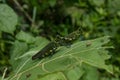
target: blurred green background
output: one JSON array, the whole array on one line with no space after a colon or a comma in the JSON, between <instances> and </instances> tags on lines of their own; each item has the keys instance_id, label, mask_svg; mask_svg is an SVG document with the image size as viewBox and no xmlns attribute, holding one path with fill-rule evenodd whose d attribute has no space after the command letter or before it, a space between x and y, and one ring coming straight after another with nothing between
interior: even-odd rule
<instances>
[{"instance_id":1,"label":"blurred green background","mask_svg":"<svg viewBox=\"0 0 120 80\"><path fill-rule=\"evenodd\" d=\"M106 77L111 77L118 76L119 79L120 77L120 71L119 73L120 65L120 53L119 55L120 49L120 0L0 0L0 2L8 5L13 9L18 16L18 22L16 28L13 32L12 34L8 32L1 32L0 30L0 76L3 72L4 66L10 66L9 60L10 56L10 54L9 54L12 44L13 41L15 41L15 34L16 34L22 30L31 34L34 36L42 36L48 39L49 40L55 40L53 39L57 36L55 35L60 35L64 36L74 31L79 28L81 28L83 32L83 34L81 34L81 40L91 39L107 35L111 36L111 41L109 44L114 46L114 49L110 49L109 52L112 56L110 60L108 62L114 66L114 69L116 69L116 71L115 75L110 75L105 72L102 73L105 73L100 75L106 75ZM112 80L120 80L118 79L109 79ZM103 80L109 80L107 78Z\"/></svg>"}]
</instances>

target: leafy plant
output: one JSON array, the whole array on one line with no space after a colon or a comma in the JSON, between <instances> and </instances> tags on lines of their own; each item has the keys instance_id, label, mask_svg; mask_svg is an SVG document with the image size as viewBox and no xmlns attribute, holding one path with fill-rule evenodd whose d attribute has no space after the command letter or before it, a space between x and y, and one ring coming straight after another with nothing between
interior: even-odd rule
<instances>
[{"instance_id":1,"label":"leafy plant","mask_svg":"<svg viewBox=\"0 0 120 80\"><path fill-rule=\"evenodd\" d=\"M17 16L14 12L9 6L4 4L0 4L0 31L2 31L13 34L13 33L15 30L17 22L18 18L17 20Z\"/></svg>"},{"instance_id":2,"label":"leafy plant","mask_svg":"<svg viewBox=\"0 0 120 80\"><path fill-rule=\"evenodd\" d=\"M43 0L1 0L0 7L0 75L0 79L4 80L27 80L25 79L34 80L120 80L120 57L119 53L120 43L120 26L119 28L120 22L120 9L119 5L120 1L118 0L49 0L51 1ZM32 60L32 56L38 52L46 46L50 41L54 40L57 34L64 36L74 31L79 28L82 28L83 33L78 40L71 45L71 47L58 47L56 54L49 56L45 58L41 59ZM114 50L110 45L114 45ZM112 36L110 40L110 36Z\"/></svg>"},{"instance_id":3,"label":"leafy plant","mask_svg":"<svg viewBox=\"0 0 120 80\"><path fill-rule=\"evenodd\" d=\"M8 46L11 44L11 40L13 40L13 37L11 36L10 35L15 35L14 34L14 32L16 28L17 20L18 22L17 16L13 10L14 9L11 9L8 5L4 4L0 4L0 57L1 61L0 59L0 65L10 64L7 62L8 58L9 57L5 56L6 55L4 54L9 55L7 51L8 51L10 47ZM5 35L7 34L7 32L9 35ZM4 33L5 31L6 33L6 34ZM6 36L7 36L7 40L6 37Z\"/></svg>"},{"instance_id":4,"label":"leafy plant","mask_svg":"<svg viewBox=\"0 0 120 80\"><path fill-rule=\"evenodd\" d=\"M19 56L17 55L11 58L12 65L14 68L13 72L10 74L13 74L14 75L9 78L11 80L18 80L16 79L24 80L28 78L28 79L32 80L36 80L38 79L43 80L51 78L51 80L54 79L61 79L66 80L64 79L72 77L68 75L73 74L77 74L77 73L76 69L80 70L79 74L81 74L82 75L78 75L74 78L78 78L77 77L80 79L83 76L85 71L83 65L83 64L87 64L87 65L96 67L97 68L104 69L113 74L112 67L105 64L105 60L110 58L110 56L106 50L110 46L102 46L110 41L108 36L104 37L92 40L83 41L79 41L74 44L69 48L64 47L60 47L57 53L50 57L45 58L41 60L32 60L31 57L35 52L37 52L45 46L43 45L41 45L46 43L47 42L42 42L42 44L39 45L38 48L32 48L32 50L26 52L25 51L23 55ZM21 49L16 50L20 53L22 52L18 51ZM19 47L20 46L15 46L15 48ZM73 72L75 73L70 73L70 71ZM67 75L67 77L64 76ZM24 48L23 46L22 48ZM15 50L14 48L13 50ZM14 54L16 54L15 52ZM18 65L15 65L16 64ZM82 71L84 72L81 72Z\"/></svg>"}]
</instances>

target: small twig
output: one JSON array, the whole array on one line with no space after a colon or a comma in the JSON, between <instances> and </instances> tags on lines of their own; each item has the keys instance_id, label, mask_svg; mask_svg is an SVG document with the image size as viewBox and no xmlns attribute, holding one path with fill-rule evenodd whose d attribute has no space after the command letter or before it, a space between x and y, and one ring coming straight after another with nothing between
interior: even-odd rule
<instances>
[{"instance_id":1,"label":"small twig","mask_svg":"<svg viewBox=\"0 0 120 80\"><path fill-rule=\"evenodd\" d=\"M4 71L2 78L2 80L4 80L6 74L7 68L5 68Z\"/></svg>"},{"instance_id":2,"label":"small twig","mask_svg":"<svg viewBox=\"0 0 120 80\"><path fill-rule=\"evenodd\" d=\"M29 14L27 13L19 3L17 0L13 0L14 2L18 7L25 15L32 24L33 24L33 21Z\"/></svg>"},{"instance_id":3,"label":"small twig","mask_svg":"<svg viewBox=\"0 0 120 80\"><path fill-rule=\"evenodd\" d=\"M35 22L37 9L35 6L33 10L32 21L33 21L31 25L32 27L36 26Z\"/></svg>"},{"instance_id":4,"label":"small twig","mask_svg":"<svg viewBox=\"0 0 120 80\"><path fill-rule=\"evenodd\" d=\"M36 16L37 8L35 7L34 6L33 13L32 20L34 24L35 22Z\"/></svg>"}]
</instances>

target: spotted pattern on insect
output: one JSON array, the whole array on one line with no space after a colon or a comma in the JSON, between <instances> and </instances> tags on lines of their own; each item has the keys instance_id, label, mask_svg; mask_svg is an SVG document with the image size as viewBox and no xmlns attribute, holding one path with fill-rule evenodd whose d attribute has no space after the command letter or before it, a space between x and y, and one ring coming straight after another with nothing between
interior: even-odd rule
<instances>
[{"instance_id":1,"label":"spotted pattern on insect","mask_svg":"<svg viewBox=\"0 0 120 80\"><path fill-rule=\"evenodd\" d=\"M50 54L46 52L45 55L46 55Z\"/></svg>"},{"instance_id":2,"label":"spotted pattern on insect","mask_svg":"<svg viewBox=\"0 0 120 80\"><path fill-rule=\"evenodd\" d=\"M60 46L67 46L71 44L77 39L78 39L81 33L81 31L79 29L75 31L64 37L59 36L57 35L58 40L57 38L56 41L56 43L57 41Z\"/></svg>"},{"instance_id":3,"label":"spotted pattern on insect","mask_svg":"<svg viewBox=\"0 0 120 80\"><path fill-rule=\"evenodd\" d=\"M45 56L46 55L42 55L43 59Z\"/></svg>"},{"instance_id":4,"label":"spotted pattern on insect","mask_svg":"<svg viewBox=\"0 0 120 80\"><path fill-rule=\"evenodd\" d=\"M52 52L52 50L49 51Z\"/></svg>"},{"instance_id":5,"label":"spotted pattern on insect","mask_svg":"<svg viewBox=\"0 0 120 80\"><path fill-rule=\"evenodd\" d=\"M53 48L53 50L56 50L56 48Z\"/></svg>"},{"instance_id":6,"label":"spotted pattern on insect","mask_svg":"<svg viewBox=\"0 0 120 80\"><path fill-rule=\"evenodd\" d=\"M50 55L56 52L54 51L57 49L58 45L57 46L56 42L51 42L48 44L41 50L39 52L32 56L32 60L34 60L38 58L41 59ZM53 50L53 48L54 48L54 49Z\"/></svg>"}]
</instances>

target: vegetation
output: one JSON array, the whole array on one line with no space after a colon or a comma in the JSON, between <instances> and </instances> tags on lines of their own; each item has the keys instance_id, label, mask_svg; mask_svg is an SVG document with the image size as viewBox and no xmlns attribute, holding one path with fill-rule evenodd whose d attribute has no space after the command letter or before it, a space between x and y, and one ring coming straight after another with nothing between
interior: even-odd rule
<instances>
[{"instance_id":1,"label":"vegetation","mask_svg":"<svg viewBox=\"0 0 120 80\"><path fill-rule=\"evenodd\" d=\"M120 6L119 8L120 0L0 0L0 79L3 80L120 80L120 56L119 52L120 46ZM32 60L32 56L43 49L51 42L55 40L58 35L62 36L61 40L58 39L61 45L57 47L55 54L41 59ZM69 44L69 41L63 41L67 38L72 38L77 35L71 35L69 34L79 29L81 30L81 34L77 40Z\"/></svg>"}]
</instances>

